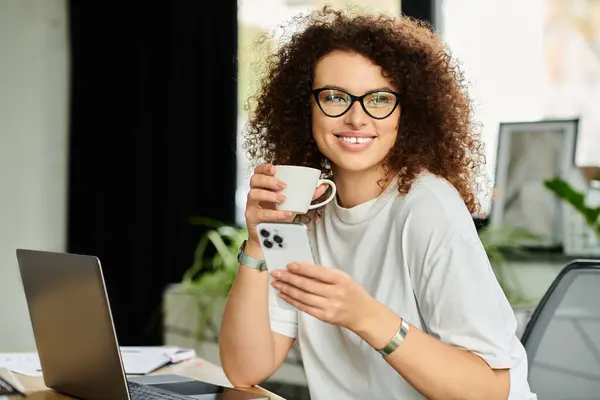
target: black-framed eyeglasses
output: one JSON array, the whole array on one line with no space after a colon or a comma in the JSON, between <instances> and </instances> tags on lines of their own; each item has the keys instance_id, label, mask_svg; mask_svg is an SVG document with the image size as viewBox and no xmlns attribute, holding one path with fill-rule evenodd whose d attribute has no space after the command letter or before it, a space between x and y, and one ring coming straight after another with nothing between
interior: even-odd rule
<instances>
[{"instance_id":1,"label":"black-framed eyeglasses","mask_svg":"<svg viewBox=\"0 0 600 400\"><path fill-rule=\"evenodd\" d=\"M368 92L361 96L355 96L341 89L333 88L320 88L311 90L317 104L323 113L328 116L334 118L342 116L351 108L355 101L359 101L364 111L371 117L375 119L382 119L386 118L392 114L400 102L400 93L387 90L376 90Z\"/></svg>"}]
</instances>

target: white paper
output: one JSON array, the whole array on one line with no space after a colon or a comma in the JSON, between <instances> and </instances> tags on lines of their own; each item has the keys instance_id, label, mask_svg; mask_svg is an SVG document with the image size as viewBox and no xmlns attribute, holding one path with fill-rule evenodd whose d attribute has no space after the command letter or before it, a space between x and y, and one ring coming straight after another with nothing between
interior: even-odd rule
<instances>
[{"instance_id":1,"label":"white paper","mask_svg":"<svg viewBox=\"0 0 600 400\"><path fill-rule=\"evenodd\" d=\"M126 374L139 375L143 375L148 374L161 367L170 363L170 360L168 356L162 353L136 353L122 352L122 358L124 367Z\"/></svg>"},{"instance_id":2,"label":"white paper","mask_svg":"<svg viewBox=\"0 0 600 400\"><path fill-rule=\"evenodd\" d=\"M9 370L15 373L34 377L38 377L42 375L42 371L39 359L37 353L0 353L0 366Z\"/></svg>"},{"instance_id":3,"label":"white paper","mask_svg":"<svg viewBox=\"0 0 600 400\"><path fill-rule=\"evenodd\" d=\"M17 379L12 372L6 368L2 367L0 367L0 379L2 379L6 382L13 386L13 388L23 393L26 391L21 382Z\"/></svg>"},{"instance_id":4,"label":"white paper","mask_svg":"<svg viewBox=\"0 0 600 400\"><path fill-rule=\"evenodd\" d=\"M120 346L124 366L127 374L138 374L145 375L161 367L170 363L175 363L196 357L196 352L192 349L187 349L171 346L143 346L139 347L131 346Z\"/></svg>"},{"instance_id":5,"label":"white paper","mask_svg":"<svg viewBox=\"0 0 600 400\"><path fill-rule=\"evenodd\" d=\"M125 371L126 374L137 375L144 375L152 372L157 369L170 363L176 363L196 357L196 353L194 349L188 349L172 346L143 346L139 347L129 346L120 346L121 354ZM39 358L37 353L0 353L0 366L9 370L15 373L36 377L42 376L42 371Z\"/></svg>"},{"instance_id":6,"label":"white paper","mask_svg":"<svg viewBox=\"0 0 600 400\"><path fill-rule=\"evenodd\" d=\"M175 346L122 346L120 347L122 355L128 354L162 354L168 356L170 360L170 362L175 363L186 360L191 359L196 357L196 353L194 349L182 348Z\"/></svg>"}]
</instances>

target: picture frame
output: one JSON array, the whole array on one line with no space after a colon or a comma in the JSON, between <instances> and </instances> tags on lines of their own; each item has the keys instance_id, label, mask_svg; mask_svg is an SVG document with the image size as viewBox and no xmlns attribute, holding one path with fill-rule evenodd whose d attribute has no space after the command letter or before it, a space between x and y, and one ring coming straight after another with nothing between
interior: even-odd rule
<instances>
[{"instance_id":1,"label":"picture frame","mask_svg":"<svg viewBox=\"0 0 600 400\"><path fill-rule=\"evenodd\" d=\"M495 193L490 215L490 228L527 232L531 238L519 239L517 245L530 248L561 249L563 242L563 224L561 200L544 186L544 180L554 178L568 179L569 172L575 167L575 158L579 119L567 119L563 120L548 120L525 122L500 122L495 175Z\"/></svg>"}]
</instances>

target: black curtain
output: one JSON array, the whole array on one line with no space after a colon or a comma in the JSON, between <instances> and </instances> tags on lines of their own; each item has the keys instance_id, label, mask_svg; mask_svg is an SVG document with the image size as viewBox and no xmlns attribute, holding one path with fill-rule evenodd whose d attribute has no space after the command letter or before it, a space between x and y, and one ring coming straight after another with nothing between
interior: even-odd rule
<instances>
[{"instance_id":1,"label":"black curtain","mask_svg":"<svg viewBox=\"0 0 600 400\"><path fill-rule=\"evenodd\" d=\"M435 23L434 16L435 4L436 0L401 0L401 9L403 14L431 23L433 26Z\"/></svg>"},{"instance_id":2,"label":"black curtain","mask_svg":"<svg viewBox=\"0 0 600 400\"><path fill-rule=\"evenodd\" d=\"M69 7L71 57L70 163L69 172L68 251L96 255L101 261L119 341L123 345L148 345L161 343L160 310L163 291L168 284L180 280L185 269L190 265L194 247L203 229L189 224L190 216L207 216L233 224L235 211L235 170L236 100L237 4L231 1L213 2L208 6L197 0L165 2L129 1L110 4L70 0Z\"/></svg>"}]
</instances>

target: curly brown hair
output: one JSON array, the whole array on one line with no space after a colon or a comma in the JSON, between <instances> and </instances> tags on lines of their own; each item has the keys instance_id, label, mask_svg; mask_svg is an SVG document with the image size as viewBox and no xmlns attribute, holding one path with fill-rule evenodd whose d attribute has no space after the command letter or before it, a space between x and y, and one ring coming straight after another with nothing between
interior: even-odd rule
<instances>
[{"instance_id":1,"label":"curly brown hair","mask_svg":"<svg viewBox=\"0 0 600 400\"><path fill-rule=\"evenodd\" d=\"M475 194L478 174L485 161L484 150L471 116L471 104L462 74L441 41L428 24L405 16L398 18L381 15L358 14L354 15L325 7L306 16L295 18L291 24L305 25L304 29L296 29L290 40L267 58L267 74L263 77L259 91L252 99L255 103L246 129L244 147L255 162L308 166L325 170L324 175L330 175L329 161L319 151L311 133L311 87L316 64L324 56L334 50L350 51L363 55L378 64L401 94L402 111L396 143L385 160L385 167L398 173L399 192L406 195L419 172L425 169L448 180L457 190L471 213L477 213L479 203Z\"/></svg>"}]
</instances>

